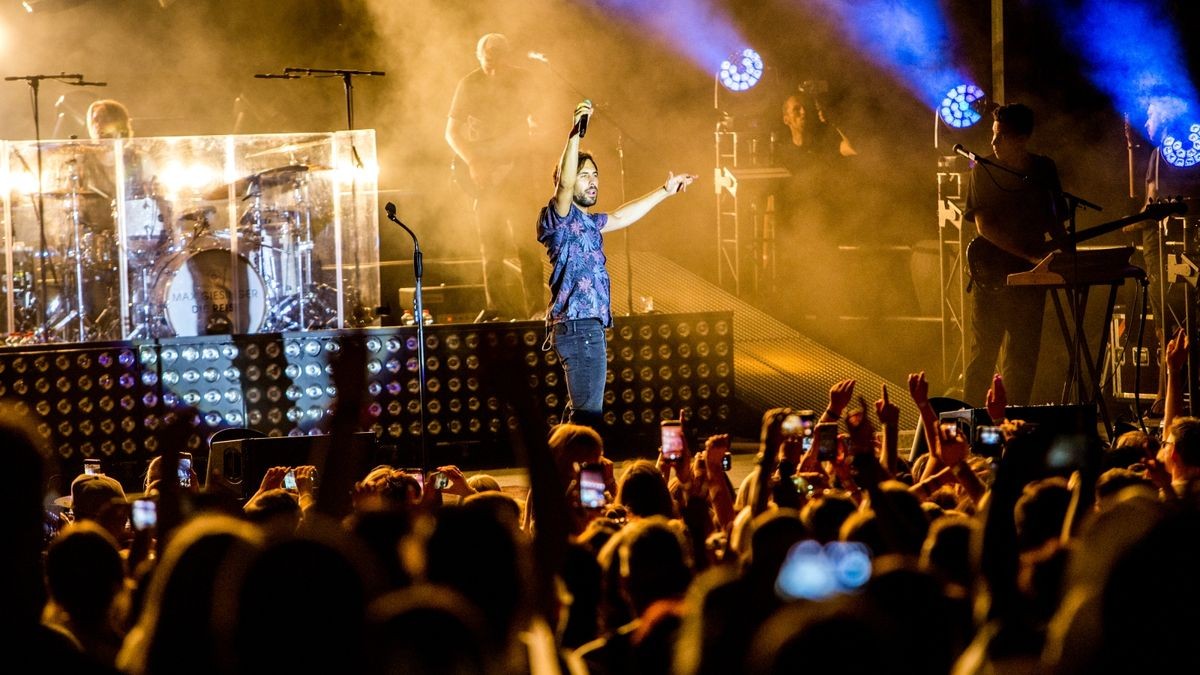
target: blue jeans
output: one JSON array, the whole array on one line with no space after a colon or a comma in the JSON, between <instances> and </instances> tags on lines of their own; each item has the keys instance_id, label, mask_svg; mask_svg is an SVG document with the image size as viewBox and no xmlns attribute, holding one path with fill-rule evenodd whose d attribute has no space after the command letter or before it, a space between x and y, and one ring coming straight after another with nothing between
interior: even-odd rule
<instances>
[{"instance_id":1,"label":"blue jeans","mask_svg":"<svg viewBox=\"0 0 1200 675\"><path fill-rule=\"evenodd\" d=\"M564 415L564 421L598 427L602 421L602 414L607 365L607 350L605 330L599 319L576 319L555 324L551 329L549 339L563 367L569 399Z\"/></svg>"}]
</instances>

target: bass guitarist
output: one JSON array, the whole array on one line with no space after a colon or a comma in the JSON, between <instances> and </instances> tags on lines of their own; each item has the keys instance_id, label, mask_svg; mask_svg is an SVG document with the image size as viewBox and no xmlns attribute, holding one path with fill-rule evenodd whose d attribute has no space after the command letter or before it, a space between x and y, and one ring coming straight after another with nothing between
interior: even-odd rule
<instances>
[{"instance_id":1,"label":"bass guitarist","mask_svg":"<svg viewBox=\"0 0 1200 675\"><path fill-rule=\"evenodd\" d=\"M519 216L531 212L538 200L532 192L530 135L533 116L529 102L535 100L529 71L509 65L510 46L503 34L492 33L483 36L477 43L476 54L480 67L464 76L458 83L448 116L445 138L456 155L453 167L455 181L474 201L474 212L480 240L487 306L480 315L479 320L515 319L524 320L545 307L541 256L527 222ZM505 268L505 259L514 248L519 262L520 280L514 279Z\"/></svg>"},{"instance_id":2,"label":"bass guitarist","mask_svg":"<svg viewBox=\"0 0 1200 675\"><path fill-rule=\"evenodd\" d=\"M1035 124L1032 109L1020 103L995 108L991 145L995 154L988 158L1020 174L1016 175L979 162L971 170L964 217L975 223L981 237L1011 256L1017 268L984 275L973 269L970 355L965 370L964 400L981 405L996 371L1002 374L1011 404L1024 405L1030 402L1039 355L1046 291L1042 288L1005 286L1007 272L1025 271L1052 250L1070 247L1062 223L1066 216L1056 164L1048 157L1031 153L1027 148Z\"/></svg>"}]
</instances>

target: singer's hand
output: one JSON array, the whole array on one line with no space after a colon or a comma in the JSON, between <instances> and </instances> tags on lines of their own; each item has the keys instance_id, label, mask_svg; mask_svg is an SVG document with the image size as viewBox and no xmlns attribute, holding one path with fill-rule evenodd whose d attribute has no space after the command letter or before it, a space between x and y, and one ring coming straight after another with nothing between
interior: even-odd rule
<instances>
[{"instance_id":1,"label":"singer's hand","mask_svg":"<svg viewBox=\"0 0 1200 675\"><path fill-rule=\"evenodd\" d=\"M697 175L686 173L676 175L669 172L668 179L664 185L664 187L669 196L679 192L686 191L687 186L693 183L698 177Z\"/></svg>"},{"instance_id":2,"label":"singer's hand","mask_svg":"<svg viewBox=\"0 0 1200 675\"><path fill-rule=\"evenodd\" d=\"M577 106L574 112L572 126L573 133L578 133L581 125L581 120L590 116L593 112L593 103L588 99L583 99Z\"/></svg>"}]
</instances>

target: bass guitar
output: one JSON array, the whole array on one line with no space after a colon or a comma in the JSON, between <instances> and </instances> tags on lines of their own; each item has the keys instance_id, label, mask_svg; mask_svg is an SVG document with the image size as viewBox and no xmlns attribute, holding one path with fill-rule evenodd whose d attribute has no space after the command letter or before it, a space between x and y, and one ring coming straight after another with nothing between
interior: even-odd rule
<instances>
[{"instance_id":1,"label":"bass guitar","mask_svg":"<svg viewBox=\"0 0 1200 675\"><path fill-rule=\"evenodd\" d=\"M1007 287L1009 275L1030 271L1036 264L1002 249L982 236L977 236L968 244L966 255L968 268L973 283L987 290L995 290ZM1182 200L1172 199L1149 204L1138 213L1096 226L1075 234L1071 239L1073 245L1114 231L1131 224L1147 220L1160 220L1167 217L1186 213L1188 207Z\"/></svg>"}]
</instances>

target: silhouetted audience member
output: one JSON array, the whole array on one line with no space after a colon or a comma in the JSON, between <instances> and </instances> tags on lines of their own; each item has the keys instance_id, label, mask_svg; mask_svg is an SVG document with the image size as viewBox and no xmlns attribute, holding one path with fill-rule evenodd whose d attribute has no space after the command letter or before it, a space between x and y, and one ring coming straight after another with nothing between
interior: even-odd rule
<instances>
[{"instance_id":1,"label":"silhouetted audience member","mask_svg":"<svg viewBox=\"0 0 1200 675\"><path fill-rule=\"evenodd\" d=\"M367 655L365 672L381 675L400 673L415 675L482 675L493 672L489 654L483 646L488 636L482 618L471 604L450 588L431 585L387 593L375 600L368 607L366 645Z\"/></svg>"},{"instance_id":2,"label":"silhouetted audience member","mask_svg":"<svg viewBox=\"0 0 1200 675\"><path fill-rule=\"evenodd\" d=\"M47 608L48 623L60 629L74 640L83 652L102 664L114 667L124 636L122 616L126 574L118 544L104 528L92 521L84 520L69 527L49 545L45 559L45 575L51 601Z\"/></svg>"},{"instance_id":3,"label":"silhouetted audience member","mask_svg":"<svg viewBox=\"0 0 1200 675\"><path fill-rule=\"evenodd\" d=\"M681 534L662 517L652 517L630 524L623 533L615 563L619 566L622 592L635 619L603 637L580 647L577 652L593 675L612 673L663 673L671 671L674 641L680 625L683 611L682 600L692 576L690 560Z\"/></svg>"}]
</instances>

